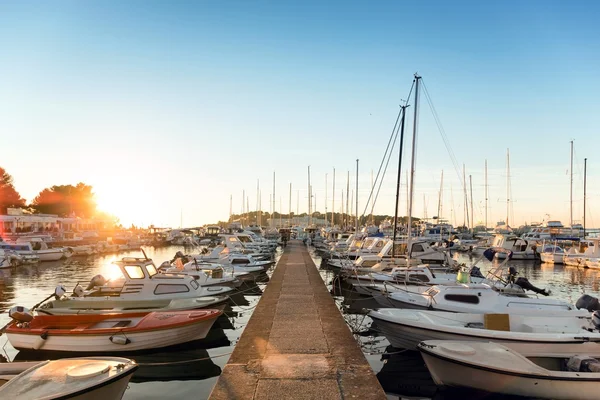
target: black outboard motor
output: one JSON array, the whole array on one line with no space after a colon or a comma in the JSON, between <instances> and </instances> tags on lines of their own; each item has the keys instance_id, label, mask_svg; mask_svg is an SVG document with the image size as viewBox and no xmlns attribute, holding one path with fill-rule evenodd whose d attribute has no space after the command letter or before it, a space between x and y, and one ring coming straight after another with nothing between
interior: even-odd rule
<instances>
[{"instance_id":1,"label":"black outboard motor","mask_svg":"<svg viewBox=\"0 0 600 400\"><path fill-rule=\"evenodd\" d=\"M527 278L519 277L514 282L515 284L519 286L525 290L529 290L535 292L533 293L541 294L545 296L549 296L551 293L545 289L542 289L538 288L531 284Z\"/></svg>"},{"instance_id":2,"label":"black outboard motor","mask_svg":"<svg viewBox=\"0 0 600 400\"><path fill-rule=\"evenodd\" d=\"M508 279L509 283L515 283L516 279L516 277L518 274L518 273L515 268L511 266L508 271Z\"/></svg>"},{"instance_id":3,"label":"black outboard motor","mask_svg":"<svg viewBox=\"0 0 600 400\"><path fill-rule=\"evenodd\" d=\"M590 312L594 312L598 310L600 310L600 303L598 299L598 298L591 296L587 294L583 294L577 301L575 305L577 309L585 309L589 311Z\"/></svg>"},{"instance_id":4,"label":"black outboard motor","mask_svg":"<svg viewBox=\"0 0 600 400\"><path fill-rule=\"evenodd\" d=\"M86 289L86 290L90 290L94 288L94 287L103 286L105 285L107 281L106 280L102 275L97 275L93 277L90 282Z\"/></svg>"},{"instance_id":5,"label":"black outboard motor","mask_svg":"<svg viewBox=\"0 0 600 400\"><path fill-rule=\"evenodd\" d=\"M481 272L480 268L475 266L474 265L471 269L470 276L473 277L481 278L485 279L485 277Z\"/></svg>"},{"instance_id":6,"label":"black outboard motor","mask_svg":"<svg viewBox=\"0 0 600 400\"><path fill-rule=\"evenodd\" d=\"M594 311L592 315L592 322L596 328L600 330L600 312L598 311Z\"/></svg>"}]
</instances>

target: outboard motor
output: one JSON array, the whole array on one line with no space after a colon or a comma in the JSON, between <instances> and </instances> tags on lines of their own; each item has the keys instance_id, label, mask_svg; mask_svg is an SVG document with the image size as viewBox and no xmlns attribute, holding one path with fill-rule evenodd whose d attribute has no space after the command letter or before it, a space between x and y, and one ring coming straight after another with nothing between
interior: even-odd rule
<instances>
[{"instance_id":1,"label":"outboard motor","mask_svg":"<svg viewBox=\"0 0 600 400\"><path fill-rule=\"evenodd\" d=\"M29 322L33 320L33 315L30 311L30 310L24 307L20 306L13 306L9 311L9 317L13 319L18 322L25 323Z\"/></svg>"},{"instance_id":2,"label":"outboard motor","mask_svg":"<svg viewBox=\"0 0 600 400\"><path fill-rule=\"evenodd\" d=\"M594 311L592 315L592 322L596 328L600 330L600 315L599 311Z\"/></svg>"},{"instance_id":3,"label":"outboard motor","mask_svg":"<svg viewBox=\"0 0 600 400\"><path fill-rule=\"evenodd\" d=\"M519 274L518 273L515 268L511 266L508 271L508 281L511 283L515 283L515 282L517 278L515 277ZM523 289L525 289L524 287Z\"/></svg>"},{"instance_id":4,"label":"outboard motor","mask_svg":"<svg viewBox=\"0 0 600 400\"><path fill-rule=\"evenodd\" d=\"M542 289L538 288L531 284L527 278L520 277L516 279L514 283L519 286L525 290L529 290L535 292L533 293L541 294L545 296L549 296L552 292L545 289Z\"/></svg>"},{"instance_id":5,"label":"outboard motor","mask_svg":"<svg viewBox=\"0 0 600 400\"><path fill-rule=\"evenodd\" d=\"M62 285L58 285L55 289L54 296L56 300L60 300L66 293L66 288Z\"/></svg>"},{"instance_id":6,"label":"outboard motor","mask_svg":"<svg viewBox=\"0 0 600 400\"><path fill-rule=\"evenodd\" d=\"M106 284L106 279L101 275L97 275L93 277L90 282L86 289L86 290L90 290L98 286L102 286Z\"/></svg>"},{"instance_id":7,"label":"outboard motor","mask_svg":"<svg viewBox=\"0 0 600 400\"><path fill-rule=\"evenodd\" d=\"M73 290L73 295L77 297L82 297L84 293L84 292L83 288L79 285L76 285L74 289Z\"/></svg>"},{"instance_id":8,"label":"outboard motor","mask_svg":"<svg viewBox=\"0 0 600 400\"><path fill-rule=\"evenodd\" d=\"M480 268L476 266L473 266L471 269L470 276L473 277L481 278L485 279L485 277L481 272Z\"/></svg>"},{"instance_id":9,"label":"outboard motor","mask_svg":"<svg viewBox=\"0 0 600 400\"><path fill-rule=\"evenodd\" d=\"M598 310L600 310L600 303L598 299L598 298L591 296L587 294L583 294L577 301L575 305L577 309L585 309L589 311L590 312L594 312Z\"/></svg>"}]
</instances>

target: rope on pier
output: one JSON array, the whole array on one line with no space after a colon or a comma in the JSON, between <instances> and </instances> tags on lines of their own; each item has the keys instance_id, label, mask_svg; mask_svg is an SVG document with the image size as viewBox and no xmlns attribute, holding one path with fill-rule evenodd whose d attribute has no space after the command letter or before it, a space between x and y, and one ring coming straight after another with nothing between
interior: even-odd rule
<instances>
[{"instance_id":1,"label":"rope on pier","mask_svg":"<svg viewBox=\"0 0 600 400\"><path fill-rule=\"evenodd\" d=\"M192 363L209 360L215 358L217 358L227 356L232 354L234 352L228 352L226 353L220 354L218 355L201 358L189 360L176 361L170 362L145 363L136 363L140 366L155 366L174 365Z\"/></svg>"}]
</instances>

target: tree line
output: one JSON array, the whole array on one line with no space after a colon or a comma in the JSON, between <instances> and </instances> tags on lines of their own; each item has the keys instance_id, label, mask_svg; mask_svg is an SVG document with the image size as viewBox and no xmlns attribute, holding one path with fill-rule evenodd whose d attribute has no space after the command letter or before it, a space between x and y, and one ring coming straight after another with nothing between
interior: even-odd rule
<instances>
[{"instance_id":1,"label":"tree line","mask_svg":"<svg viewBox=\"0 0 600 400\"><path fill-rule=\"evenodd\" d=\"M55 185L44 189L28 204L15 188L13 178L4 168L0 167L0 214L6 214L8 208L24 208L33 213L50 214L54 214L63 217L73 215L84 218L88 218L97 214L97 209L92 186L81 183L74 185Z\"/></svg>"}]
</instances>

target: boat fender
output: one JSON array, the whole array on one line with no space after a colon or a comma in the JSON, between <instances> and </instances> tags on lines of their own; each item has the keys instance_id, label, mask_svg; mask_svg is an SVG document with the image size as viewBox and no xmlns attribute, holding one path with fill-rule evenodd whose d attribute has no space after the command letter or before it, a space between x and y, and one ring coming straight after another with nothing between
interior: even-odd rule
<instances>
[{"instance_id":1,"label":"boat fender","mask_svg":"<svg viewBox=\"0 0 600 400\"><path fill-rule=\"evenodd\" d=\"M33 320L33 315L30 311L30 310L24 307L20 306L14 306L16 307L12 307L9 311L9 317L16 321L21 322L29 322Z\"/></svg>"},{"instance_id":2,"label":"boat fender","mask_svg":"<svg viewBox=\"0 0 600 400\"><path fill-rule=\"evenodd\" d=\"M34 350L38 350L42 348L46 341L48 337L48 333L49 332L45 331L37 338L36 339L32 346L32 347Z\"/></svg>"},{"instance_id":3,"label":"boat fender","mask_svg":"<svg viewBox=\"0 0 600 400\"><path fill-rule=\"evenodd\" d=\"M594 311L592 315L592 322L596 328L596 329L600 330L600 311Z\"/></svg>"},{"instance_id":4,"label":"boat fender","mask_svg":"<svg viewBox=\"0 0 600 400\"><path fill-rule=\"evenodd\" d=\"M73 290L73 295L77 297L83 297L84 291L82 287L78 284L78 286L77 284Z\"/></svg>"},{"instance_id":5,"label":"boat fender","mask_svg":"<svg viewBox=\"0 0 600 400\"><path fill-rule=\"evenodd\" d=\"M114 335L109 338L109 339L111 342L115 344L126 345L132 342L126 337L122 336L116 336Z\"/></svg>"},{"instance_id":6,"label":"boat fender","mask_svg":"<svg viewBox=\"0 0 600 400\"><path fill-rule=\"evenodd\" d=\"M587 294L583 294L577 301L575 305L577 309L585 309L589 311L589 312L593 312L597 310L600 310L600 303L598 299L598 298L591 296Z\"/></svg>"},{"instance_id":7,"label":"boat fender","mask_svg":"<svg viewBox=\"0 0 600 400\"><path fill-rule=\"evenodd\" d=\"M94 288L94 287L103 286L106 284L106 280L101 274L94 276L91 280L86 290L90 290Z\"/></svg>"}]
</instances>

